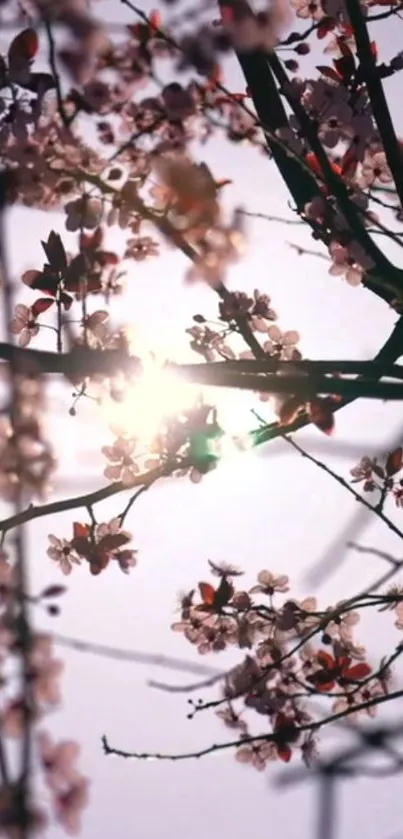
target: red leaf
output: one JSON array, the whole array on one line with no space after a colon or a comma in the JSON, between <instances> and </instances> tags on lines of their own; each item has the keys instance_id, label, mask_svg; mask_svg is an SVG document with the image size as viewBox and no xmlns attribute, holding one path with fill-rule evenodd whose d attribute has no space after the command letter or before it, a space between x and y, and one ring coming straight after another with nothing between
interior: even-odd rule
<instances>
[{"instance_id":1,"label":"red leaf","mask_svg":"<svg viewBox=\"0 0 403 839\"><path fill-rule=\"evenodd\" d=\"M317 29L317 38L322 39L330 32L334 30L336 23L334 19L329 17L326 17L321 20L319 25Z\"/></svg>"},{"instance_id":2,"label":"red leaf","mask_svg":"<svg viewBox=\"0 0 403 839\"><path fill-rule=\"evenodd\" d=\"M76 552L81 556L87 558L90 554L92 550L92 547L87 537L74 537L71 541L71 545Z\"/></svg>"},{"instance_id":3,"label":"red leaf","mask_svg":"<svg viewBox=\"0 0 403 839\"><path fill-rule=\"evenodd\" d=\"M291 397L284 402L280 409L279 414L279 418L281 425L287 425L293 422L297 417L303 407L303 405L300 398L296 397Z\"/></svg>"},{"instance_id":4,"label":"red leaf","mask_svg":"<svg viewBox=\"0 0 403 839\"><path fill-rule=\"evenodd\" d=\"M51 598L58 597L65 593L67 589L65 586L54 584L55 585L50 585L43 590L41 594L41 598Z\"/></svg>"},{"instance_id":5,"label":"red leaf","mask_svg":"<svg viewBox=\"0 0 403 839\"><path fill-rule=\"evenodd\" d=\"M54 298L40 298L36 300L32 307L32 313L35 318L40 314L44 312L52 306L55 302Z\"/></svg>"},{"instance_id":6,"label":"red leaf","mask_svg":"<svg viewBox=\"0 0 403 839\"><path fill-rule=\"evenodd\" d=\"M386 462L386 473L389 477L394 475L399 472L402 466L403 460L403 447L399 447L391 453L389 453Z\"/></svg>"},{"instance_id":7,"label":"red leaf","mask_svg":"<svg viewBox=\"0 0 403 839\"><path fill-rule=\"evenodd\" d=\"M323 667L327 669L334 668L336 664L335 658L328 653L322 650L320 650L317 655L317 660Z\"/></svg>"},{"instance_id":8,"label":"red leaf","mask_svg":"<svg viewBox=\"0 0 403 839\"><path fill-rule=\"evenodd\" d=\"M54 231L51 231L48 238L47 242L41 242L41 243L51 267L58 272L61 272L65 270L67 266L67 259L64 247L60 235L55 233Z\"/></svg>"},{"instance_id":9,"label":"red leaf","mask_svg":"<svg viewBox=\"0 0 403 839\"><path fill-rule=\"evenodd\" d=\"M335 423L331 400L318 398L316 400L312 400L309 404L309 412L312 423L324 433L328 435L331 435L334 429L334 425Z\"/></svg>"},{"instance_id":10,"label":"red leaf","mask_svg":"<svg viewBox=\"0 0 403 839\"><path fill-rule=\"evenodd\" d=\"M88 525L84 525L80 523L74 522L73 525L73 530L74 538L87 538L89 534L89 527Z\"/></svg>"},{"instance_id":11,"label":"red leaf","mask_svg":"<svg viewBox=\"0 0 403 839\"><path fill-rule=\"evenodd\" d=\"M337 71L340 75L344 82L349 82L351 78L355 72L355 65L354 58L350 52L350 55L343 55L339 58L334 60L333 63Z\"/></svg>"},{"instance_id":12,"label":"red leaf","mask_svg":"<svg viewBox=\"0 0 403 839\"><path fill-rule=\"evenodd\" d=\"M356 151L357 152L355 143L352 143L347 150L343 156L341 160L341 175L354 175L357 168L358 163Z\"/></svg>"},{"instance_id":13,"label":"red leaf","mask_svg":"<svg viewBox=\"0 0 403 839\"><path fill-rule=\"evenodd\" d=\"M36 31L31 28L27 28L18 34L13 40L8 51L8 59L10 64L17 62L30 62L35 56L38 50L39 44L38 37Z\"/></svg>"},{"instance_id":14,"label":"red leaf","mask_svg":"<svg viewBox=\"0 0 403 839\"><path fill-rule=\"evenodd\" d=\"M292 752L290 746L287 745L277 746L277 753L279 758L284 762L288 763L290 760L292 756Z\"/></svg>"},{"instance_id":15,"label":"red leaf","mask_svg":"<svg viewBox=\"0 0 403 839\"><path fill-rule=\"evenodd\" d=\"M130 541L130 536L124 533L119 533L115 534L107 534L101 539L97 545L97 550L101 553L110 553L115 550L122 546Z\"/></svg>"},{"instance_id":16,"label":"red leaf","mask_svg":"<svg viewBox=\"0 0 403 839\"><path fill-rule=\"evenodd\" d=\"M360 663L351 667L343 674L345 678L351 679L355 681L359 681L371 674L372 668L366 663Z\"/></svg>"},{"instance_id":17,"label":"red leaf","mask_svg":"<svg viewBox=\"0 0 403 839\"><path fill-rule=\"evenodd\" d=\"M212 606L214 602L215 594L216 593L214 588L210 583L200 582L198 587L204 604Z\"/></svg>"},{"instance_id":18,"label":"red leaf","mask_svg":"<svg viewBox=\"0 0 403 839\"><path fill-rule=\"evenodd\" d=\"M319 65L315 67L324 77L329 79L338 83L340 82L340 75L337 70L331 67L323 65Z\"/></svg>"}]
</instances>

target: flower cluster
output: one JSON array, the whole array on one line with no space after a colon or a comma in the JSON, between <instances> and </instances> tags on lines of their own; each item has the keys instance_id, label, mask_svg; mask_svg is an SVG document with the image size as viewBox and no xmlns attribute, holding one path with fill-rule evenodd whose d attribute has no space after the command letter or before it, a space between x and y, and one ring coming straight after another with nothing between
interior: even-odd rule
<instances>
[{"instance_id":1,"label":"flower cluster","mask_svg":"<svg viewBox=\"0 0 403 839\"><path fill-rule=\"evenodd\" d=\"M387 497L392 497L398 507L403 507L403 477L399 477L403 468L403 448L399 447L387 454L382 458L380 463L378 457L371 458L367 456L363 456L358 464L351 469L352 483L362 483L364 492L372 493L376 491L380 494L379 501L382 507Z\"/></svg>"},{"instance_id":2,"label":"flower cluster","mask_svg":"<svg viewBox=\"0 0 403 839\"><path fill-rule=\"evenodd\" d=\"M330 714L375 715L378 701L388 693L391 677L390 669L383 660L376 670L365 659L365 649L354 639L354 630L360 618L359 609L367 604L365 596L341 602L322 611L313 596L300 601L289 598L289 577L266 570L259 571L256 584L247 590L237 585L240 572L230 566L209 562L213 574L220 579L218 585L202 582L181 598L180 619L171 626L174 631L182 634L203 655L224 650L231 646L247 650L246 658L225 675L221 699L207 703L197 702L191 715L203 709L213 707L226 726L238 730L240 739L236 757L241 763L249 763L261 771L269 761L279 758L287 763L297 749L305 761L311 760L316 740L313 736L318 718L315 703L318 697L331 699ZM260 736L251 734L252 711L269 724L269 732ZM385 595L386 604L395 608L399 620L402 611L401 594Z\"/></svg>"},{"instance_id":3,"label":"flower cluster","mask_svg":"<svg viewBox=\"0 0 403 839\"><path fill-rule=\"evenodd\" d=\"M131 567L136 566L136 557L137 551L126 547L131 539L131 535L122 529L121 518L114 518L108 523L95 523L91 525L78 523L73 524L73 538L69 540L49 535L50 546L47 551L48 556L58 564L63 574L67 575L71 573L74 564L80 564L82 559L88 562L90 573L97 576L108 566L111 561L116 561L123 572L128 573Z\"/></svg>"}]
</instances>

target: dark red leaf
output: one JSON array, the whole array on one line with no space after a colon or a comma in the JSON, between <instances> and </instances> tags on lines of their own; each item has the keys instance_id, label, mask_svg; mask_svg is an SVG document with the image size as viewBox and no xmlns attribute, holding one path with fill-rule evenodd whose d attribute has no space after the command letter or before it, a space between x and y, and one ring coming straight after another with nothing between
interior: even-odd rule
<instances>
[{"instance_id":1,"label":"dark red leaf","mask_svg":"<svg viewBox=\"0 0 403 839\"><path fill-rule=\"evenodd\" d=\"M325 668L329 669L335 667L336 661L333 656L326 652L322 650L320 650L317 655L317 661Z\"/></svg>"},{"instance_id":2,"label":"dark red leaf","mask_svg":"<svg viewBox=\"0 0 403 839\"><path fill-rule=\"evenodd\" d=\"M343 80L345 82L349 82L355 72L355 64L354 59L351 53L348 55L342 55L339 59L334 59L333 63L337 71Z\"/></svg>"},{"instance_id":3,"label":"dark red leaf","mask_svg":"<svg viewBox=\"0 0 403 839\"><path fill-rule=\"evenodd\" d=\"M83 557L88 558L93 548L88 538L83 536L84 537L74 537L71 541L71 545L76 552Z\"/></svg>"},{"instance_id":4,"label":"dark red leaf","mask_svg":"<svg viewBox=\"0 0 403 839\"><path fill-rule=\"evenodd\" d=\"M281 407L279 413L279 418L281 425L287 425L293 422L297 417L303 407L303 403L301 403L301 399L297 397L291 397L285 401Z\"/></svg>"},{"instance_id":5,"label":"dark red leaf","mask_svg":"<svg viewBox=\"0 0 403 839\"><path fill-rule=\"evenodd\" d=\"M386 462L386 473L389 477L394 475L399 472L402 466L403 460L403 447L398 447L397 449L389 453Z\"/></svg>"},{"instance_id":6,"label":"dark red leaf","mask_svg":"<svg viewBox=\"0 0 403 839\"><path fill-rule=\"evenodd\" d=\"M385 477L385 470L374 461L372 463L372 470L377 476L378 477L383 480Z\"/></svg>"},{"instance_id":7,"label":"dark red leaf","mask_svg":"<svg viewBox=\"0 0 403 839\"><path fill-rule=\"evenodd\" d=\"M355 681L360 681L372 673L372 669L367 663L363 662L355 665L351 667L343 674L345 678L351 679Z\"/></svg>"},{"instance_id":8,"label":"dark red leaf","mask_svg":"<svg viewBox=\"0 0 403 839\"><path fill-rule=\"evenodd\" d=\"M315 67L324 77L329 79L338 83L340 82L340 75L334 68L327 66L323 65L319 65Z\"/></svg>"},{"instance_id":9,"label":"dark red leaf","mask_svg":"<svg viewBox=\"0 0 403 839\"><path fill-rule=\"evenodd\" d=\"M282 745L277 747L277 753L279 758L284 762L288 763L290 760L292 756L292 752L290 746L286 745Z\"/></svg>"},{"instance_id":10,"label":"dark red leaf","mask_svg":"<svg viewBox=\"0 0 403 839\"><path fill-rule=\"evenodd\" d=\"M115 534L107 534L101 539L97 545L97 550L101 553L110 553L115 550L126 544L130 541L130 536L124 533L119 533Z\"/></svg>"},{"instance_id":11,"label":"dark red leaf","mask_svg":"<svg viewBox=\"0 0 403 839\"><path fill-rule=\"evenodd\" d=\"M87 538L89 534L89 527L88 525L84 525L80 523L74 522L73 525L73 530L74 538Z\"/></svg>"},{"instance_id":12,"label":"dark red leaf","mask_svg":"<svg viewBox=\"0 0 403 839\"><path fill-rule=\"evenodd\" d=\"M214 602L215 593L215 589L210 583L200 582L198 586L203 603L207 605L212 606Z\"/></svg>"},{"instance_id":13,"label":"dark red leaf","mask_svg":"<svg viewBox=\"0 0 403 839\"><path fill-rule=\"evenodd\" d=\"M349 147L343 156L341 160L341 174L350 176L354 175L358 164L356 143L355 145L354 141Z\"/></svg>"},{"instance_id":14,"label":"dark red leaf","mask_svg":"<svg viewBox=\"0 0 403 839\"><path fill-rule=\"evenodd\" d=\"M318 27L316 31L318 39L322 39L330 32L334 30L336 23L334 19L329 17L324 17L320 22Z\"/></svg>"},{"instance_id":15,"label":"dark red leaf","mask_svg":"<svg viewBox=\"0 0 403 839\"><path fill-rule=\"evenodd\" d=\"M221 580L215 594L214 603L215 608L219 609L228 603L232 597L234 593L234 589L232 585L224 575Z\"/></svg>"},{"instance_id":16,"label":"dark red leaf","mask_svg":"<svg viewBox=\"0 0 403 839\"><path fill-rule=\"evenodd\" d=\"M65 586L55 584L47 587L42 591L41 596L43 598L51 598L58 597L65 593L67 589Z\"/></svg>"},{"instance_id":17,"label":"dark red leaf","mask_svg":"<svg viewBox=\"0 0 403 839\"><path fill-rule=\"evenodd\" d=\"M100 251L97 254L97 262L103 267L107 265L114 265L118 264L119 260L118 256L114 252Z\"/></svg>"},{"instance_id":18,"label":"dark red leaf","mask_svg":"<svg viewBox=\"0 0 403 839\"><path fill-rule=\"evenodd\" d=\"M64 247L60 236L53 231L51 231L48 238L47 242L41 242L47 258L52 269L58 272L63 272L67 267L67 259Z\"/></svg>"},{"instance_id":19,"label":"dark red leaf","mask_svg":"<svg viewBox=\"0 0 403 839\"><path fill-rule=\"evenodd\" d=\"M334 419L333 406L331 400L327 399L318 398L309 402L309 412L312 423L324 433L328 435L332 434L335 422Z\"/></svg>"},{"instance_id":20,"label":"dark red leaf","mask_svg":"<svg viewBox=\"0 0 403 839\"><path fill-rule=\"evenodd\" d=\"M53 305L55 301L53 297L48 297L46 298L38 298L32 306L32 313L35 318L40 314L44 312L48 309Z\"/></svg>"},{"instance_id":21,"label":"dark red leaf","mask_svg":"<svg viewBox=\"0 0 403 839\"><path fill-rule=\"evenodd\" d=\"M35 56L38 50L39 44L38 37L36 31L31 28L27 28L18 34L13 40L8 51L8 59L10 64L24 62L30 62Z\"/></svg>"}]
</instances>

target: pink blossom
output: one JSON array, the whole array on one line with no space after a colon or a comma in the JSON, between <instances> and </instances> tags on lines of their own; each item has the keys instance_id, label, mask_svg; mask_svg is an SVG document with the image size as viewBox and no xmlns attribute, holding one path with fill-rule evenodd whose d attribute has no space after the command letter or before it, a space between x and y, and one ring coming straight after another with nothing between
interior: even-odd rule
<instances>
[{"instance_id":1,"label":"pink blossom","mask_svg":"<svg viewBox=\"0 0 403 839\"><path fill-rule=\"evenodd\" d=\"M261 743L247 744L239 747L236 752L235 755L237 761L244 764L249 764L259 771L263 771L266 767L267 763L277 759L277 751L274 742L263 742Z\"/></svg>"},{"instance_id":2,"label":"pink blossom","mask_svg":"<svg viewBox=\"0 0 403 839\"><path fill-rule=\"evenodd\" d=\"M270 339L263 344L263 349L270 355L274 355L278 356L283 360L294 360L301 357L299 352L296 346L300 339L299 333L295 330L287 331L283 333L276 324L268 327L267 332Z\"/></svg>"},{"instance_id":3,"label":"pink blossom","mask_svg":"<svg viewBox=\"0 0 403 839\"><path fill-rule=\"evenodd\" d=\"M140 467L133 456L135 451L136 443L135 438L128 438L118 437L112 446L104 446L101 451L111 463L104 469L104 474L107 479L113 481L120 481L129 486L139 473Z\"/></svg>"},{"instance_id":4,"label":"pink blossom","mask_svg":"<svg viewBox=\"0 0 403 839\"><path fill-rule=\"evenodd\" d=\"M32 309L22 304L17 304L15 308L15 313L10 325L11 332L19 335L18 342L19 346L24 347L28 346L32 338L36 336L39 332L40 326L37 324L36 319L32 312Z\"/></svg>"},{"instance_id":5,"label":"pink blossom","mask_svg":"<svg viewBox=\"0 0 403 839\"><path fill-rule=\"evenodd\" d=\"M40 731L37 736L37 741L40 759L44 770L47 784L52 790L57 791L63 790L76 781L77 777L76 763L80 752L80 746L74 741L62 741L55 744L49 733L45 731Z\"/></svg>"},{"instance_id":6,"label":"pink blossom","mask_svg":"<svg viewBox=\"0 0 403 839\"><path fill-rule=\"evenodd\" d=\"M70 542L65 539L61 539L51 534L48 537L50 544L50 546L47 551L47 555L52 559L59 564L60 569L64 575L69 575L73 568L73 564L80 564L80 559L72 547Z\"/></svg>"},{"instance_id":7,"label":"pink blossom","mask_svg":"<svg viewBox=\"0 0 403 839\"><path fill-rule=\"evenodd\" d=\"M287 592L289 589L289 578L285 575L276 576L271 572L267 570L263 570L259 572L257 577L258 581L258 585L253 586L250 590L249 594L262 593L272 595L276 592Z\"/></svg>"},{"instance_id":8,"label":"pink blossom","mask_svg":"<svg viewBox=\"0 0 403 839\"><path fill-rule=\"evenodd\" d=\"M79 776L66 791L58 795L55 803L57 818L68 834L74 835L79 833L81 825L81 815L88 803L89 797L89 782L87 778Z\"/></svg>"}]
</instances>

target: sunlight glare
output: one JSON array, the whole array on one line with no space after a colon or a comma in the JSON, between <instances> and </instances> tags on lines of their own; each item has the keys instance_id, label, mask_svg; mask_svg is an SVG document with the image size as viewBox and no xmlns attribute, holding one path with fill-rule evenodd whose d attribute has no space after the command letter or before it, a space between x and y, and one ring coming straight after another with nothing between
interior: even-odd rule
<instances>
[{"instance_id":1,"label":"sunlight glare","mask_svg":"<svg viewBox=\"0 0 403 839\"><path fill-rule=\"evenodd\" d=\"M163 369L163 366L153 361L144 363L144 372L126 391L123 399L119 403L109 399L105 407L108 420L110 425L119 427L127 433L136 437L145 445L152 442L166 419L189 409L194 405L200 392L200 388L186 382L179 374Z\"/></svg>"}]
</instances>

